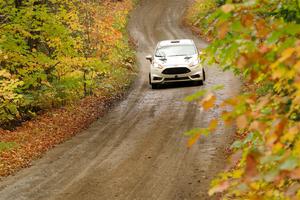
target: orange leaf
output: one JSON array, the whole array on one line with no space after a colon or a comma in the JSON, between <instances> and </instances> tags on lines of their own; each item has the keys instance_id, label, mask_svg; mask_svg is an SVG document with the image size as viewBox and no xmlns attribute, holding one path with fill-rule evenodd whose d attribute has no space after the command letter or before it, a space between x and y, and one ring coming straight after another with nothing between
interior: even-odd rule
<instances>
[{"instance_id":1,"label":"orange leaf","mask_svg":"<svg viewBox=\"0 0 300 200\"><path fill-rule=\"evenodd\" d=\"M211 196L216 193L220 193L224 191L230 187L230 183L229 181L225 181L221 183L214 187L209 190L209 196Z\"/></svg>"},{"instance_id":2,"label":"orange leaf","mask_svg":"<svg viewBox=\"0 0 300 200\"><path fill-rule=\"evenodd\" d=\"M248 62L246 57L242 55L242 56L239 57L236 64L238 68L242 68L246 66Z\"/></svg>"},{"instance_id":3,"label":"orange leaf","mask_svg":"<svg viewBox=\"0 0 300 200\"><path fill-rule=\"evenodd\" d=\"M249 14L244 14L246 15L243 15L241 19L241 24L242 22L243 26L247 27L251 27L253 24L254 19L253 15Z\"/></svg>"},{"instance_id":4,"label":"orange leaf","mask_svg":"<svg viewBox=\"0 0 300 200\"><path fill-rule=\"evenodd\" d=\"M253 130L252 131L254 130L262 132L266 130L267 127L266 126L263 122L257 121L253 121L250 125L249 130Z\"/></svg>"},{"instance_id":5,"label":"orange leaf","mask_svg":"<svg viewBox=\"0 0 300 200\"><path fill-rule=\"evenodd\" d=\"M241 150L236 151L233 155L230 156L230 162L228 166L227 167L228 170L232 169L231 168L236 166L241 159L242 157L243 151Z\"/></svg>"},{"instance_id":6,"label":"orange leaf","mask_svg":"<svg viewBox=\"0 0 300 200\"><path fill-rule=\"evenodd\" d=\"M262 109L269 103L270 99L270 95L269 94L259 99L259 102L257 106L256 110L260 111Z\"/></svg>"},{"instance_id":7,"label":"orange leaf","mask_svg":"<svg viewBox=\"0 0 300 200\"><path fill-rule=\"evenodd\" d=\"M232 118L230 116L230 112L226 111L223 111L221 117L222 115L222 118L226 126L231 126L233 122Z\"/></svg>"},{"instance_id":8,"label":"orange leaf","mask_svg":"<svg viewBox=\"0 0 300 200\"><path fill-rule=\"evenodd\" d=\"M258 172L257 171L257 167L256 169L257 162L254 155L253 154L249 154L246 159L246 165L245 172L246 180L250 180L250 179L255 177L253 176L256 176Z\"/></svg>"},{"instance_id":9,"label":"orange leaf","mask_svg":"<svg viewBox=\"0 0 300 200\"><path fill-rule=\"evenodd\" d=\"M289 177L293 179L300 179L300 168L298 168L294 170L289 173Z\"/></svg>"},{"instance_id":10,"label":"orange leaf","mask_svg":"<svg viewBox=\"0 0 300 200\"><path fill-rule=\"evenodd\" d=\"M286 119L278 119L273 123L272 127L274 128L271 130L271 134L281 135L286 125L287 121Z\"/></svg>"},{"instance_id":11,"label":"orange leaf","mask_svg":"<svg viewBox=\"0 0 300 200\"><path fill-rule=\"evenodd\" d=\"M220 39L224 39L228 32L229 28L228 23L226 22L224 23L223 23L219 26L218 33L218 38Z\"/></svg>"},{"instance_id":12,"label":"orange leaf","mask_svg":"<svg viewBox=\"0 0 300 200\"><path fill-rule=\"evenodd\" d=\"M256 21L257 37L264 38L269 34L269 31L265 22L265 20L261 19Z\"/></svg>"},{"instance_id":13,"label":"orange leaf","mask_svg":"<svg viewBox=\"0 0 300 200\"><path fill-rule=\"evenodd\" d=\"M204 109L204 110L208 110L213 107L216 101L216 96L213 94L211 93L205 97L201 102L201 104Z\"/></svg>"},{"instance_id":14,"label":"orange leaf","mask_svg":"<svg viewBox=\"0 0 300 200\"><path fill-rule=\"evenodd\" d=\"M264 54L265 53L266 53L270 50L268 46L264 45L261 45L259 48L259 52Z\"/></svg>"},{"instance_id":15,"label":"orange leaf","mask_svg":"<svg viewBox=\"0 0 300 200\"><path fill-rule=\"evenodd\" d=\"M240 115L242 116L239 116L236 120L237 127L240 129L245 129L247 127L248 123L247 117L244 115Z\"/></svg>"}]
</instances>

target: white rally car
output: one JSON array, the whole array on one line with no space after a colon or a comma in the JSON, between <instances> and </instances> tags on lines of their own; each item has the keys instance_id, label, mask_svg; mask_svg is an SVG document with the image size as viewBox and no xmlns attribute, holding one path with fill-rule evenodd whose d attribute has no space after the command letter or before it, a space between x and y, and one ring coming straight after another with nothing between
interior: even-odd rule
<instances>
[{"instance_id":1,"label":"white rally car","mask_svg":"<svg viewBox=\"0 0 300 200\"><path fill-rule=\"evenodd\" d=\"M149 82L153 89L158 88L159 85L164 83L171 82L196 81L195 82L202 85L205 80L205 72L203 67L200 62L199 54L195 44L193 40L185 39L181 40L169 40L161 41L158 43L153 56L146 56L146 59L151 62L151 66L149 76Z\"/></svg>"}]
</instances>

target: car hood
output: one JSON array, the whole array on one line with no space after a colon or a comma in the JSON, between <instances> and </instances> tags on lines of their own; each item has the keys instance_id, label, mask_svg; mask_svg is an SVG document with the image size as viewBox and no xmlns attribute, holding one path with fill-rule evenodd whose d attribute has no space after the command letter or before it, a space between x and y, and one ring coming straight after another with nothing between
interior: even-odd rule
<instances>
[{"instance_id":1,"label":"car hood","mask_svg":"<svg viewBox=\"0 0 300 200\"><path fill-rule=\"evenodd\" d=\"M187 56L177 56L167 57L163 59L164 58L155 58L154 62L155 62L166 67L183 66L187 66L191 64L192 63L194 63L198 60L198 56L196 55L192 55L190 59L186 59Z\"/></svg>"}]
</instances>

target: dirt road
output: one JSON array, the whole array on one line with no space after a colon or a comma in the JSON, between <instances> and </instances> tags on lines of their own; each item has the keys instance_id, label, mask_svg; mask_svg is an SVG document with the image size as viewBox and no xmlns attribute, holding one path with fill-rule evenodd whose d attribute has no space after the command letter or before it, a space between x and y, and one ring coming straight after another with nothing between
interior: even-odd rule
<instances>
[{"instance_id":1,"label":"dirt road","mask_svg":"<svg viewBox=\"0 0 300 200\"><path fill-rule=\"evenodd\" d=\"M96 122L87 130L65 143L48 152L43 158L35 162L32 167L21 171L15 176L7 178L0 183L0 200L43 200L47 199L64 200L176 200L213 199L206 196L210 180L224 165L224 150L232 137L232 130L220 126L216 134L202 139L190 149L186 149L186 139L182 133L194 127L205 127L213 117L218 117L220 111L216 109L208 112L201 112L195 104L182 101L184 97L200 89L199 87L170 87L158 90L151 90L147 82L149 63L144 59L145 55L150 54L158 40L182 38L193 38L201 49L206 46L204 42L194 38L190 32L180 26L180 20L187 2L186 0L142 0L132 16L129 27L131 34L138 44L138 60L141 71L140 75L127 99L123 101L112 109L107 115ZM202 88L209 87L216 84L225 84L225 89L217 93L219 100L238 93L240 82L230 73L225 73L216 67L206 68L207 74L207 82Z\"/></svg>"}]
</instances>

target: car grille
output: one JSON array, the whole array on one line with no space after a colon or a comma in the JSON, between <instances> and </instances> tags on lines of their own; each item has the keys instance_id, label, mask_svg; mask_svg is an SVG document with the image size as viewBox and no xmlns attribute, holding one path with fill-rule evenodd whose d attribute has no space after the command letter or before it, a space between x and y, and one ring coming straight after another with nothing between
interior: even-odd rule
<instances>
[{"instance_id":1,"label":"car grille","mask_svg":"<svg viewBox=\"0 0 300 200\"><path fill-rule=\"evenodd\" d=\"M182 74L189 73L190 71L188 68L184 67L179 67L175 68L169 68L165 69L162 73L165 74Z\"/></svg>"},{"instance_id":2,"label":"car grille","mask_svg":"<svg viewBox=\"0 0 300 200\"><path fill-rule=\"evenodd\" d=\"M168 81L177 80L189 80L189 78L187 77L181 77L177 78L165 78L164 81Z\"/></svg>"}]
</instances>

